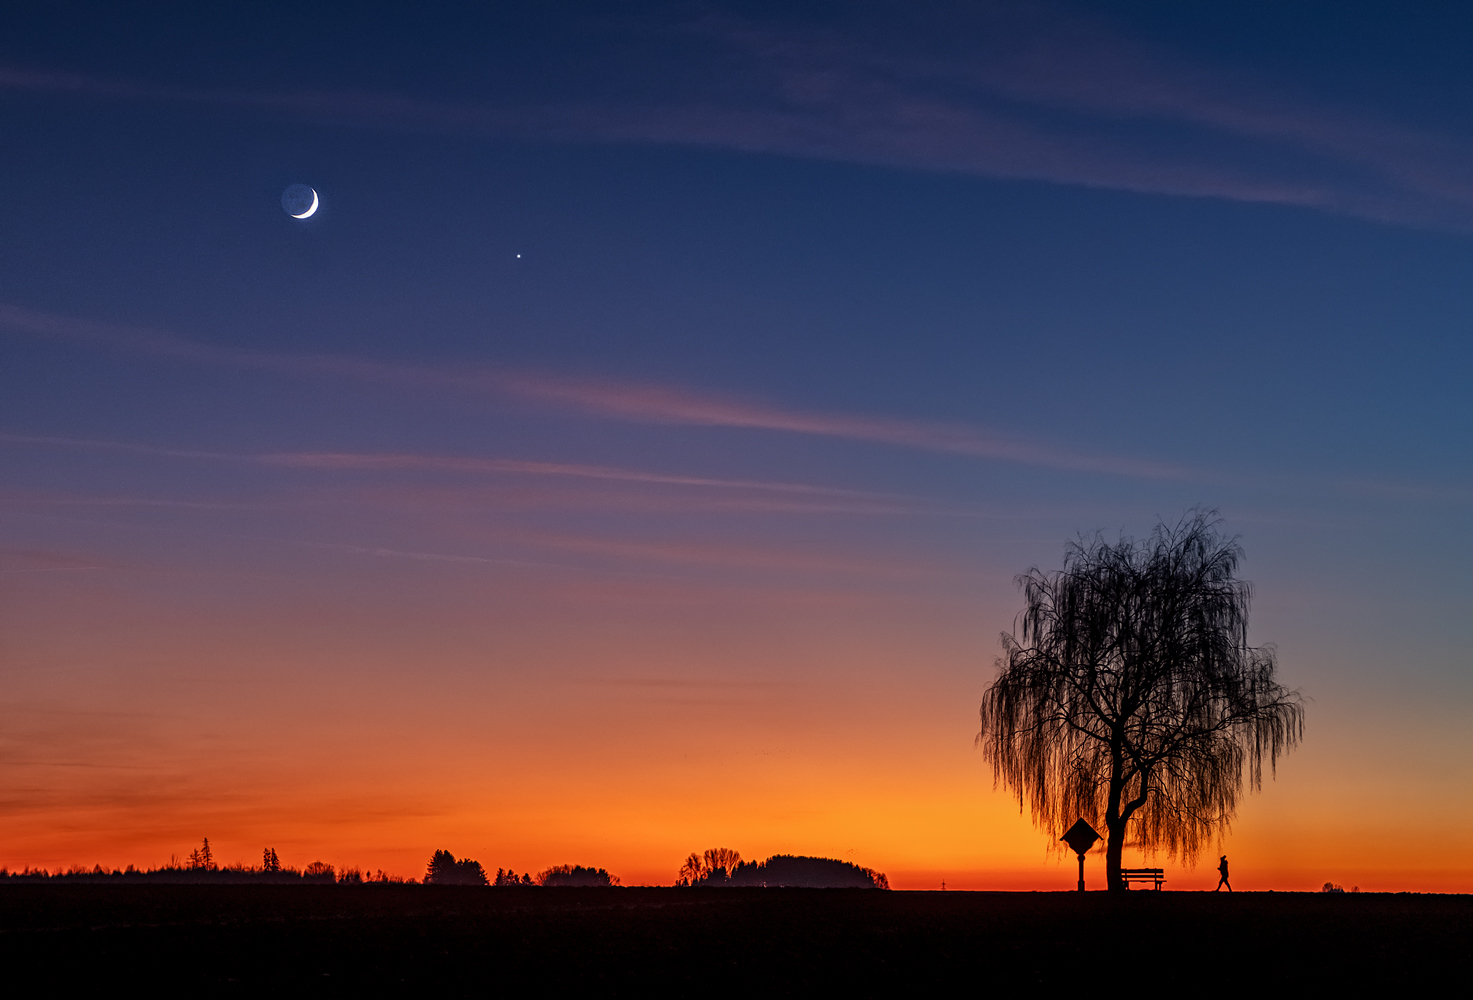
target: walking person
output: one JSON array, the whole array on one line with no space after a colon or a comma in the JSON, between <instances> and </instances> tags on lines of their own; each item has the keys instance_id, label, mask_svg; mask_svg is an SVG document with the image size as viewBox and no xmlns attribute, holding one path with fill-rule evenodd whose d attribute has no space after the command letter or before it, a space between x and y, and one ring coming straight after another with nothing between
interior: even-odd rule
<instances>
[{"instance_id":1,"label":"walking person","mask_svg":"<svg viewBox=\"0 0 1473 1000\"><path fill-rule=\"evenodd\" d=\"M1215 891L1219 891L1225 884L1231 894L1232 890L1229 880L1229 867L1227 858L1224 854L1220 859L1219 867L1220 879Z\"/></svg>"}]
</instances>

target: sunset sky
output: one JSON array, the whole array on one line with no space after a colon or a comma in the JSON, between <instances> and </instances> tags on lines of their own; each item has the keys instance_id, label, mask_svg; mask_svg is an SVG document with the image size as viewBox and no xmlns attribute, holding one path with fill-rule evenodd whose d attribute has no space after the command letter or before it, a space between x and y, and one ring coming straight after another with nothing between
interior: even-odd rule
<instances>
[{"instance_id":1,"label":"sunset sky","mask_svg":"<svg viewBox=\"0 0 1473 1000\"><path fill-rule=\"evenodd\" d=\"M1276 646L1281 681L1307 698L1306 737L1193 869L1160 855L1173 888L1211 888L1223 852L1239 889L1473 890L1473 7L1317 3L836 3L557 3L303 9L302 5L7 3L0 21L0 866L160 865L210 839L217 861L347 864L418 876L435 848L529 873L561 862L605 867L628 884L669 884L687 853L713 847L837 857L886 872L898 888L1068 889L1075 874L974 750L978 706L1021 601L1014 576L1059 567L1069 539L1143 534L1199 505L1217 508L1246 551L1254 641ZM293 182L318 191L320 211L298 221L279 202Z\"/></svg>"}]
</instances>

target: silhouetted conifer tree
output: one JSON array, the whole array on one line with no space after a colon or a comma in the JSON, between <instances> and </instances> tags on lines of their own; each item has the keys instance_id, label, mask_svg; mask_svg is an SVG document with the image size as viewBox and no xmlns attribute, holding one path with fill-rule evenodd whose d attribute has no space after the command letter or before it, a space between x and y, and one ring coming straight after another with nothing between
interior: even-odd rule
<instances>
[{"instance_id":1,"label":"silhouetted conifer tree","mask_svg":"<svg viewBox=\"0 0 1473 1000\"><path fill-rule=\"evenodd\" d=\"M451 885L488 885L489 881L483 868L479 862L469 859L457 860L451 852L437 849L430 860L424 881L428 884Z\"/></svg>"},{"instance_id":2,"label":"silhouetted conifer tree","mask_svg":"<svg viewBox=\"0 0 1473 1000\"><path fill-rule=\"evenodd\" d=\"M214 866L212 854L209 844L208 839L204 837L202 847L191 852L188 867L197 870L213 870Z\"/></svg>"}]
</instances>

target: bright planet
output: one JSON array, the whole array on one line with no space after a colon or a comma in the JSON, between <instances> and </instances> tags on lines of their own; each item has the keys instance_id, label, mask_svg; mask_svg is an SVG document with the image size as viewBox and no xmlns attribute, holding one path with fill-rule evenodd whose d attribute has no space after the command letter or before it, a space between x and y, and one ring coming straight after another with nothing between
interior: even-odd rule
<instances>
[{"instance_id":1,"label":"bright planet","mask_svg":"<svg viewBox=\"0 0 1473 1000\"><path fill-rule=\"evenodd\" d=\"M303 184L292 184L285 189L281 198L281 205L288 214L297 219L303 219L311 217L317 210L319 206L319 200L316 191L310 186Z\"/></svg>"}]
</instances>

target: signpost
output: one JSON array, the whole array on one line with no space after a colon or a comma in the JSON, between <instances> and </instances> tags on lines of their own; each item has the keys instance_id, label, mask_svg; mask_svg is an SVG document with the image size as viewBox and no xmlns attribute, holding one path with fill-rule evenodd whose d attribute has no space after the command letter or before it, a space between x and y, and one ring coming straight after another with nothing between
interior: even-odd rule
<instances>
[{"instance_id":1,"label":"signpost","mask_svg":"<svg viewBox=\"0 0 1473 1000\"><path fill-rule=\"evenodd\" d=\"M1101 836L1081 817L1060 839L1077 853L1079 865L1078 891L1085 892L1084 869L1084 855L1094 843L1099 840Z\"/></svg>"}]
</instances>

